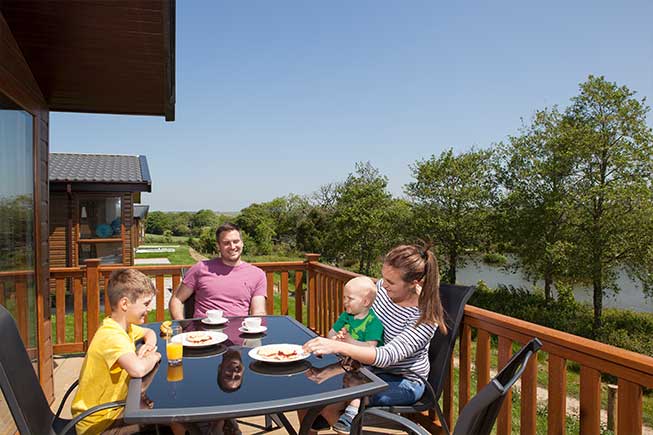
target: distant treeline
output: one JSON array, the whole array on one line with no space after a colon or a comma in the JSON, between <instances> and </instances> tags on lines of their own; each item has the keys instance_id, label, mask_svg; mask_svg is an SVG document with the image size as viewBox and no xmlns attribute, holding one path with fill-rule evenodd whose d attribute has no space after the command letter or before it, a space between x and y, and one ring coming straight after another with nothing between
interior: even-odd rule
<instances>
[{"instance_id":1,"label":"distant treeline","mask_svg":"<svg viewBox=\"0 0 653 435\"><path fill-rule=\"evenodd\" d=\"M387 190L388 179L369 163L357 163L354 171L346 179L327 184L308 197L290 195L247 207L234 217L219 215L207 209L194 213L150 213L147 224L148 233L192 236L191 243L206 254L214 251L214 230L222 221L233 220L243 229L247 248L253 255L288 251L318 252L325 261L377 276L381 254L397 243L427 240L434 242L445 282L456 282L456 269L473 253L512 253L532 278L545 280L545 300L552 301L552 285L561 290L578 283L589 283L594 289L594 330L600 329L604 294L617 290L616 272L622 268L643 283L645 293L652 295L653 279L653 134L645 119L650 108L625 86L620 86L601 77L589 76L566 108L555 107L538 110L516 135L503 142L457 154L451 150L416 161L411 166L413 180L404 186L405 198L395 198Z\"/></svg>"}]
</instances>

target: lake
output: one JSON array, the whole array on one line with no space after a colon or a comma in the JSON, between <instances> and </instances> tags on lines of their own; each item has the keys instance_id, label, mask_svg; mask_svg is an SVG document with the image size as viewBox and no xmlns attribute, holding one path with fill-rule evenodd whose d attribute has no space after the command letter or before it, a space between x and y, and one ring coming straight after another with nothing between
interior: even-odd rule
<instances>
[{"instance_id":1,"label":"lake","mask_svg":"<svg viewBox=\"0 0 653 435\"><path fill-rule=\"evenodd\" d=\"M508 286L520 287L532 291L534 285L519 269L515 272L499 267L486 264L481 261L476 262L470 261L464 267L458 267L457 280L459 284L473 285L482 279L490 288L495 288L501 284ZM642 312L653 313L653 299L644 297L641 284L631 279L625 272L621 270L617 282L621 290L618 294L609 294L603 297L604 308L619 308ZM576 286L573 291L576 300L581 302L592 303L592 287ZM543 289L544 281L539 281L535 284Z\"/></svg>"}]
</instances>

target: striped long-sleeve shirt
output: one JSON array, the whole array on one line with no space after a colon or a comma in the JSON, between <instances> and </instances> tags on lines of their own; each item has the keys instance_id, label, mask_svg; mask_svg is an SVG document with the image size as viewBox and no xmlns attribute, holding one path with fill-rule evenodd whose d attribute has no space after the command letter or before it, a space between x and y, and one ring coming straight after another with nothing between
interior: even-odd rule
<instances>
[{"instance_id":1,"label":"striped long-sleeve shirt","mask_svg":"<svg viewBox=\"0 0 653 435\"><path fill-rule=\"evenodd\" d=\"M423 323L416 327L416 323L420 315L419 307L405 307L395 304L389 297L380 279L377 283L377 295L373 307L374 311L383 324L384 330L384 346L376 348L376 355L373 365L380 368L409 369L426 378L430 368L428 353L431 340L438 326ZM405 375L408 379L420 381L415 376Z\"/></svg>"}]
</instances>

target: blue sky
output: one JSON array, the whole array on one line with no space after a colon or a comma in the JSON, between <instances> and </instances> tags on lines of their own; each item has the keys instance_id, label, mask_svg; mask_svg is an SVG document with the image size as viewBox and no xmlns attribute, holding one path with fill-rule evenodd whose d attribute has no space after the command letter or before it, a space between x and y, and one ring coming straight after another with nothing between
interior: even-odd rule
<instances>
[{"instance_id":1,"label":"blue sky","mask_svg":"<svg viewBox=\"0 0 653 435\"><path fill-rule=\"evenodd\" d=\"M458 151L486 147L518 132L522 118L528 120L535 110L556 104L565 106L589 74L600 75L638 92L638 97L653 97L653 1L643 1L451 2L404 0L255 1L177 0L177 87L176 122L168 123L157 117L51 113L51 151L135 154L147 155L153 180L153 192L142 197L153 210L196 210L204 208L228 212L291 193L309 194L325 183L344 180L357 161L369 161L388 177L391 193L402 196L402 186L411 180L409 164L451 147Z\"/></svg>"}]
</instances>

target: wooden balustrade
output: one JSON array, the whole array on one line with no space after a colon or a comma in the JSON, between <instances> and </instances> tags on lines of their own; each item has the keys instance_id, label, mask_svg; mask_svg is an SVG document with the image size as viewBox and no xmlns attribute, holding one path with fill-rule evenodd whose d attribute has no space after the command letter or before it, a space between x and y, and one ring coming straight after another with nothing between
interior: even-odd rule
<instances>
[{"instance_id":1,"label":"wooden balustrade","mask_svg":"<svg viewBox=\"0 0 653 435\"><path fill-rule=\"evenodd\" d=\"M546 355L546 366L532 358L521 379L519 421L512 419L512 401L508 398L501 409L497 424L497 435L510 434L518 426L520 434L536 434L538 368L547 371L548 384L539 386L548 390L547 428L548 434L564 434L566 429L567 375L568 362L575 362L580 368L580 434L597 434L600 427L601 395L601 374L608 374L618 379L617 434L642 434L642 388L653 388L653 358L467 305L461 329L458 357L458 386L453 384L454 363L442 396L444 414L451 422L455 422L455 416L476 392L489 382L493 374L507 362L516 346L526 343L531 337L538 337L543 343L542 353ZM268 302L267 312L294 316L319 334L325 335L342 310L342 289L347 280L359 275L335 267L319 263L319 254L307 254L305 261L266 263L256 264L266 273ZM55 353L84 351L100 322L100 294L105 291L111 272L125 266L102 266L90 259L85 266L77 268L52 268L50 274L53 285L55 306L53 313L56 325L53 337ZM183 270L189 266L152 265L148 266L133 266L153 279L157 288L156 319L161 320L166 317L165 293L180 283ZM15 284L17 319L22 334L27 334L26 315L27 303L19 303L18 298L26 302L25 287L30 273L0 272L0 303L5 303L4 281L11 278ZM458 409L454 409L454 394L458 393ZM496 367L492 365L494 348L496 352ZM476 380L476 391L472 391L474 376ZM276 298L279 302L277 309L273 309ZM293 300L295 304L294 314L291 309ZM105 305L105 315L111 309ZM306 307L307 318L302 314ZM431 412L429 419L436 419Z\"/></svg>"}]
</instances>

